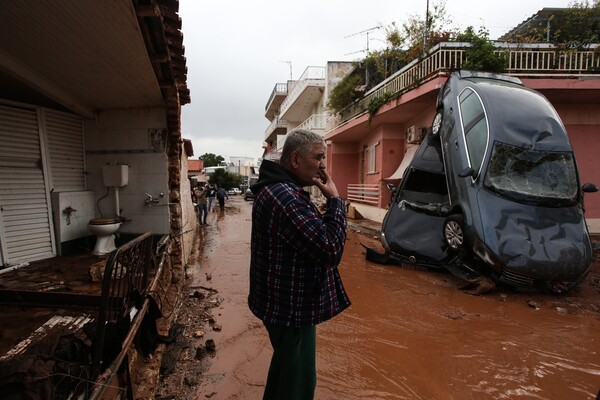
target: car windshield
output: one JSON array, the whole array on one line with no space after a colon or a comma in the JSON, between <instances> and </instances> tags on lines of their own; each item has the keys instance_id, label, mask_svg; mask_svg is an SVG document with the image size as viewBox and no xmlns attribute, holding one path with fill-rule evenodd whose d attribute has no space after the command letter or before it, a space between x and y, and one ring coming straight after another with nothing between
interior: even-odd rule
<instances>
[{"instance_id":1,"label":"car windshield","mask_svg":"<svg viewBox=\"0 0 600 400\"><path fill-rule=\"evenodd\" d=\"M505 196L520 201L540 203L551 205L562 205L573 204L577 199L578 192L576 170L573 154L569 152L554 152L529 150L495 141L485 181L485 186Z\"/></svg>"}]
</instances>

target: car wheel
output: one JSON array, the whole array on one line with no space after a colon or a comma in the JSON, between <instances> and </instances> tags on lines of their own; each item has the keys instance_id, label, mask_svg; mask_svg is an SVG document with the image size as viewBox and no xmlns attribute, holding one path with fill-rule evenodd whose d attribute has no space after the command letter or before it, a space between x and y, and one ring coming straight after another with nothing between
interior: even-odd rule
<instances>
[{"instance_id":1,"label":"car wheel","mask_svg":"<svg viewBox=\"0 0 600 400\"><path fill-rule=\"evenodd\" d=\"M461 250L464 246L465 239L464 228L464 216L457 214L448 217L444 222L443 227L443 231L444 239L448 246L452 249L456 251Z\"/></svg>"},{"instance_id":2,"label":"car wheel","mask_svg":"<svg viewBox=\"0 0 600 400\"><path fill-rule=\"evenodd\" d=\"M431 130L433 135L438 135L440 131L442 122L442 110L441 110L436 113L436 114L433 120Z\"/></svg>"}]
</instances>

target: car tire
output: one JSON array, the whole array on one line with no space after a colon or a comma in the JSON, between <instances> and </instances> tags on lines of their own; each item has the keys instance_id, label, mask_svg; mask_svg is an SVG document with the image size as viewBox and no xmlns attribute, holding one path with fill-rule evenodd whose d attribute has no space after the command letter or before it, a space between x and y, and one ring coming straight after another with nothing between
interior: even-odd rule
<instances>
[{"instance_id":1,"label":"car tire","mask_svg":"<svg viewBox=\"0 0 600 400\"><path fill-rule=\"evenodd\" d=\"M464 223L464 218L461 214L456 214L450 216L446 218L443 224L443 234L444 240L449 247L454 251L460 251L464 249L465 242Z\"/></svg>"},{"instance_id":2,"label":"car tire","mask_svg":"<svg viewBox=\"0 0 600 400\"><path fill-rule=\"evenodd\" d=\"M434 117L432 124L431 131L434 136L435 136L439 135L440 129L441 131L442 119L442 110L439 110Z\"/></svg>"}]
</instances>

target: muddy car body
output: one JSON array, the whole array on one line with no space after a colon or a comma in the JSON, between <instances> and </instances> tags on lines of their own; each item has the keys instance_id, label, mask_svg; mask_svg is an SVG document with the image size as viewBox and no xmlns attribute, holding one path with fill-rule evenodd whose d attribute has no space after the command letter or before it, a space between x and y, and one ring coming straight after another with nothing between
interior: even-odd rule
<instances>
[{"instance_id":1,"label":"muddy car body","mask_svg":"<svg viewBox=\"0 0 600 400\"><path fill-rule=\"evenodd\" d=\"M547 285L555 291L562 291L575 285L588 273L592 260L592 250L583 209L583 195L573 151L563 124L551 104L539 93L523 86L517 78L494 74L459 71L452 74L438 96L437 112L432 125L432 132L440 141L447 181L449 201L449 213L443 223L443 237L448 247L463 257L478 261L499 281L518 286ZM587 184L583 190L592 191L597 187Z\"/></svg>"},{"instance_id":2,"label":"muddy car body","mask_svg":"<svg viewBox=\"0 0 600 400\"><path fill-rule=\"evenodd\" d=\"M449 212L449 199L439 139L428 133L415 153L411 162L404 172L400 185L397 189L393 188L392 202L382 224L381 241L386 251L386 257L384 262L395 262L431 268L442 268L452 262L455 256L449 248L442 235L444 222ZM368 257L376 257L375 253L370 253Z\"/></svg>"}]
</instances>

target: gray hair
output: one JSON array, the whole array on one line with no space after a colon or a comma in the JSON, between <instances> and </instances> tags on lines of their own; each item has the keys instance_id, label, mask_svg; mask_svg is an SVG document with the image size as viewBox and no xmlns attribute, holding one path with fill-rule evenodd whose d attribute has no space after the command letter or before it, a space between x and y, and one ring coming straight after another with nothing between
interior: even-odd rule
<instances>
[{"instance_id":1,"label":"gray hair","mask_svg":"<svg viewBox=\"0 0 600 400\"><path fill-rule=\"evenodd\" d=\"M310 147L314 144L317 144L325 146L325 142L321 136L311 131L300 129L289 132L286 136L285 141L280 160L280 164L285 165L289 164L291 155L295 151L304 154L310 151Z\"/></svg>"}]
</instances>

